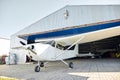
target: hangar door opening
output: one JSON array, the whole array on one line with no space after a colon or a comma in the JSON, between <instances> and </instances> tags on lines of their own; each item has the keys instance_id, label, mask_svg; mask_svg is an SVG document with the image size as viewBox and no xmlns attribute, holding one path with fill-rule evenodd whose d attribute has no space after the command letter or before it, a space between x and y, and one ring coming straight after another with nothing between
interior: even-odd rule
<instances>
[{"instance_id":1,"label":"hangar door opening","mask_svg":"<svg viewBox=\"0 0 120 80\"><path fill-rule=\"evenodd\" d=\"M79 43L78 49L78 53L81 54L91 53L94 54L95 58L120 58L120 36L116 36L114 37L109 38L105 39L104 39L97 41L91 42L80 44Z\"/></svg>"}]
</instances>

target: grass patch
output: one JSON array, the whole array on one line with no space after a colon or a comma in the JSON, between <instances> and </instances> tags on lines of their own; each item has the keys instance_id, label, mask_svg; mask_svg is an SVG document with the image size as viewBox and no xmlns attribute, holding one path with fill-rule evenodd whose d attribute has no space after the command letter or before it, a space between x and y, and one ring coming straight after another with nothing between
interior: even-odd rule
<instances>
[{"instance_id":1,"label":"grass patch","mask_svg":"<svg viewBox=\"0 0 120 80\"><path fill-rule=\"evenodd\" d=\"M0 76L0 80L21 80L19 79L13 78L2 76Z\"/></svg>"}]
</instances>

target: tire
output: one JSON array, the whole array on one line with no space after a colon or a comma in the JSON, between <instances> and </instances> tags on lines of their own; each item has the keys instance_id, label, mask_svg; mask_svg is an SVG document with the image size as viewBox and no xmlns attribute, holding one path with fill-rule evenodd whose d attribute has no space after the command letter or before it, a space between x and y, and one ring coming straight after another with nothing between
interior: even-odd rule
<instances>
[{"instance_id":1,"label":"tire","mask_svg":"<svg viewBox=\"0 0 120 80\"><path fill-rule=\"evenodd\" d=\"M35 72L40 72L40 66L36 66L35 68Z\"/></svg>"},{"instance_id":2,"label":"tire","mask_svg":"<svg viewBox=\"0 0 120 80\"><path fill-rule=\"evenodd\" d=\"M73 63L71 61L69 64L69 68L73 68Z\"/></svg>"},{"instance_id":3,"label":"tire","mask_svg":"<svg viewBox=\"0 0 120 80\"><path fill-rule=\"evenodd\" d=\"M41 62L40 67L44 67L44 62Z\"/></svg>"}]
</instances>

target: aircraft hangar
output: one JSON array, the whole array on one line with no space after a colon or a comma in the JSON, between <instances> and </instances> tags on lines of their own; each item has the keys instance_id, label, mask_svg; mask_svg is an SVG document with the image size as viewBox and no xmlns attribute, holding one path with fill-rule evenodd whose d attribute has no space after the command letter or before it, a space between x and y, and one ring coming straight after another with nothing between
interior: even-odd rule
<instances>
[{"instance_id":1,"label":"aircraft hangar","mask_svg":"<svg viewBox=\"0 0 120 80\"><path fill-rule=\"evenodd\" d=\"M84 40L79 41L78 47L76 51L76 53L81 54L91 53L95 53L96 55L94 56L99 57L100 57L105 53L109 52L116 53L120 51L119 46L120 48L120 6L118 5L68 5L47 16L32 24L16 33L11 36L10 45L11 48L10 53L15 53L17 56L17 62L21 64L26 62L26 53L28 53L26 50L22 49L16 49L22 46L20 42L21 41L25 43L26 44L32 44L40 42L44 43L44 39L47 38L48 42L50 40L54 40L54 38L63 37L69 37L75 35L81 34L81 35L85 34L84 39ZM64 40L62 40L67 42L65 47L66 47L70 46L69 41ZM67 38L71 41L73 40L71 38ZM99 31L104 31L102 32L99 35ZM94 31L98 32L94 35ZM115 28L112 30L113 26ZM70 31L73 30L71 33L69 31ZM71 30L67 31L69 29ZM111 55L110 53L109 56ZM79 27L79 31L78 29ZM59 31L59 35L58 33ZM90 31L90 35L89 33Z\"/></svg>"}]
</instances>

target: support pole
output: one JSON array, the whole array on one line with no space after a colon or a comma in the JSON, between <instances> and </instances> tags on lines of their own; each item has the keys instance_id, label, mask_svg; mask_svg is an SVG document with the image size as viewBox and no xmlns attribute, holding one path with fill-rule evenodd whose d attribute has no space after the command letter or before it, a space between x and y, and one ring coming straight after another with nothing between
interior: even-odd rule
<instances>
[{"instance_id":1,"label":"support pole","mask_svg":"<svg viewBox=\"0 0 120 80\"><path fill-rule=\"evenodd\" d=\"M82 37L76 41L70 46L65 50L63 50L65 51L57 56L56 57L55 59L59 57L60 56L65 53L66 50L68 50L75 45L84 38L84 36ZM64 64L70 67L70 64L69 64L65 61L62 59L60 59Z\"/></svg>"}]
</instances>

